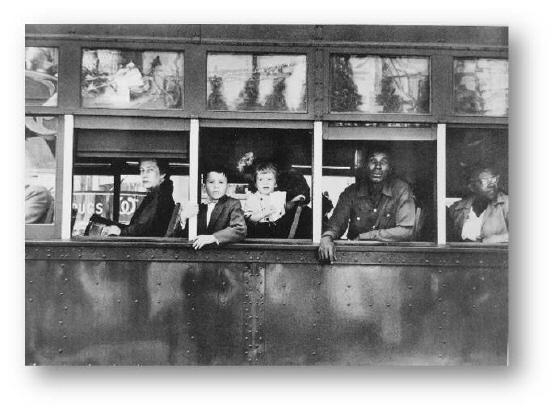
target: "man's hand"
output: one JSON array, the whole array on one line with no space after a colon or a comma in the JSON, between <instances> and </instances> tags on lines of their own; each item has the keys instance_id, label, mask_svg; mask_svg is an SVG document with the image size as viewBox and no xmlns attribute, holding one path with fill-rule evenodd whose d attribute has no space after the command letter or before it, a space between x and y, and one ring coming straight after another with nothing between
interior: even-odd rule
<instances>
[{"instance_id":1,"label":"man's hand","mask_svg":"<svg viewBox=\"0 0 555 413\"><path fill-rule=\"evenodd\" d=\"M101 236L118 236L121 234L121 230L118 226L114 225L112 225L110 226L104 227L101 232Z\"/></svg>"},{"instance_id":2,"label":"man's hand","mask_svg":"<svg viewBox=\"0 0 555 413\"><path fill-rule=\"evenodd\" d=\"M490 243L488 244L495 243L508 243L509 241L509 237L508 233L504 234L500 234L492 235L483 239L482 240L483 243Z\"/></svg>"},{"instance_id":3,"label":"man's hand","mask_svg":"<svg viewBox=\"0 0 555 413\"><path fill-rule=\"evenodd\" d=\"M201 249L203 246L215 243L217 243L217 242L216 238L212 235L198 235L194 240L192 245L195 250Z\"/></svg>"},{"instance_id":4,"label":"man's hand","mask_svg":"<svg viewBox=\"0 0 555 413\"><path fill-rule=\"evenodd\" d=\"M319 250L319 256L320 260L328 260L332 263L336 261L335 250L334 242L331 237L325 236L321 238Z\"/></svg>"}]
</instances>

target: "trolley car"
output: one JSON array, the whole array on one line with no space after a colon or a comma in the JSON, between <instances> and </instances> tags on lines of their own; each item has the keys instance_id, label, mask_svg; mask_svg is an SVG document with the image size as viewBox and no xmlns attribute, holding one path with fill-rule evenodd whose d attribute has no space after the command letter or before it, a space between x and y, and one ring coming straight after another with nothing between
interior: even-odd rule
<instances>
[{"instance_id":1,"label":"trolley car","mask_svg":"<svg viewBox=\"0 0 555 413\"><path fill-rule=\"evenodd\" d=\"M395 26L139 25L26 25L26 153L28 185L52 201L36 220L26 219L26 365L359 365L414 365L507 364L508 321L508 252L507 245L449 242L445 208L464 195L463 169L473 158L495 159L501 172L502 186L507 190L508 162L508 31L501 27ZM84 230L92 213L126 224L144 195L138 177L139 158L163 158L170 162L175 202L203 201L202 166L211 163L233 166L245 152L279 160L301 173L311 188L312 238L248 239L240 243L194 250L186 238L85 237ZM395 171L412 185L422 212L421 229L410 242L337 241L337 261L332 264L318 261L318 246L327 212L322 207L324 192L334 205L343 188L354 182L366 149L377 140L392 147ZM248 183L238 174L230 177L230 194L242 200ZM196 236L196 225L189 225L189 240Z\"/></svg>"}]
</instances>

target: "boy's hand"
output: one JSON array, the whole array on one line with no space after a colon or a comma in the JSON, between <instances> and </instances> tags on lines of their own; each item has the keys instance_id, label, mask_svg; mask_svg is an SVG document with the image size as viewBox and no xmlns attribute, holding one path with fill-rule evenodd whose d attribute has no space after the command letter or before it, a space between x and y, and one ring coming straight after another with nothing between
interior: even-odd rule
<instances>
[{"instance_id":1,"label":"boy's hand","mask_svg":"<svg viewBox=\"0 0 555 413\"><path fill-rule=\"evenodd\" d=\"M216 238L212 235L198 235L194 240L193 244L193 248L196 250L201 249L203 246L215 243L217 242Z\"/></svg>"},{"instance_id":2,"label":"boy's hand","mask_svg":"<svg viewBox=\"0 0 555 413\"><path fill-rule=\"evenodd\" d=\"M199 208L198 204L191 202L186 202L181 205L179 215L180 213L180 216L181 222L185 222L188 219L198 214L199 210Z\"/></svg>"}]
</instances>

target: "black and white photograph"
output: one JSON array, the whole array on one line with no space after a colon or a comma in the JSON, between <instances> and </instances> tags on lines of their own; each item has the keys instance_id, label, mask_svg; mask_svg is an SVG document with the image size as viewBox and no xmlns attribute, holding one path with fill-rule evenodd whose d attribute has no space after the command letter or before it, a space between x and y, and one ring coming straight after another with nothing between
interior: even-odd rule
<instances>
[{"instance_id":1,"label":"black and white photograph","mask_svg":"<svg viewBox=\"0 0 555 413\"><path fill-rule=\"evenodd\" d=\"M31 25L26 26L25 118L26 360L27 365L347 365L408 366L508 365L508 249L509 239L508 132L509 92L508 28L483 26L262 25Z\"/></svg>"},{"instance_id":2,"label":"black and white photograph","mask_svg":"<svg viewBox=\"0 0 555 413\"><path fill-rule=\"evenodd\" d=\"M40 394L58 394L65 385L83 395L85 382L108 391L101 378L105 377L120 411L126 410L122 397L135 382L143 393L149 380L167 384L169 392L189 383L203 393L213 380L248 410L273 404L267 411L284 411L289 393L266 395L262 406L233 389L278 391L277 380L292 393L332 387L338 380L356 400L367 384L370 400L381 388L386 405L409 408L411 398L422 402L428 389L431 404L419 403L414 411L436 411L431 390L445 391L442 405L458 412L471 410L471 396L483 385L476 411L495 411L493 399L512 388L513 412L526 408L529 392L547 394L543 376L531 389L532 367L550 361L548 307L542 305L543 321L531 322L537 301L532 290L542 290L541 303L548 297L545 260L526 256L553 255L544 235L553 234L549 216L538 209L550 204L548 147L538 149L549 133L524 117L546 112L549 102L532 98L552 86L546 67L534 58L548 37L533 37L505 12L472 16L471 10L425 16L425 6L410 20L410 8L387 20L381 7L373 18L292 18L257 19L254 7L241 18L219 19L233 4L207 15L166 18L146 18L147 9L137 5L135 18L116 5L113 17L100 18L100 9L87 15L40 19L35 9L11 33L20 51L4 64L19 73L13 88L16 98L12 118L17 127L10 133L18 177L5 192L5 204L24 188L25 200L4 214L20 235L12 240L21 263L9 272L19 287L3 313L17 315L18 341L11 344L23 382L33 381ZM146 412L156 408L145 394L127 395ZM329 411L362 409L346 401L349 397L328 403ZM81 406L86 412L99 410L105 395ZM466 392L454 393L457 381L473 391ZM392 392L397 379L408 394ZM298 402L290 409L317 410ZM322 390L317 403L333 398ZM312 3L298 10L318 10ZM208 402L210 393L196 394Z\"/></svg>"}]
</instances>

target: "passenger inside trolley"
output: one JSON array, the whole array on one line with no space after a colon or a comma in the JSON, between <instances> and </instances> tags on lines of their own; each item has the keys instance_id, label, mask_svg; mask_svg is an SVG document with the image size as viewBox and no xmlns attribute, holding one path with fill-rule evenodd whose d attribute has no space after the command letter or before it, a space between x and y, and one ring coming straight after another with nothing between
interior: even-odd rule
<instances>
[{"instance_id":1,"label":"passenger inside trolley","mask_svg":"<svg viewBox=\"0 0 555 413\"><path fill-rule=\"evenodd\" d=\"M255 238L293 238L298 237L302 238L309 237L311 214L307 214L308 207L302 208L308 197L303 192L309 192L308 186L302 175L297 180L295 174L287 175L288 171L283 173L286 177L281 179L285 188L290 191L276 191L276 186L279 178L277 166L270 162L261 162L255 168L254 179L256 191L248 195L245 205L245 213L247 220L249 236ZM307 190L297 183L302 181Z\"/></svg>"},{"instance_id":2,"label":"passenger inside trolley","mask_svg":"<svg viewBox=\"0 0 555 413\"><path fill-rule=\"evenodd\" d=\"M107 226L102 229L102 236L108 236L112 235L131 236L160 237L166 234L175 207L175 203L173 197L173 183L170 179L169 166L168 161L159 159L142 159L140 162L140 174L143 186L147 189L147 194L131 218L129 225L120 224Z\"/></svg>"},{"instance_id":3,"label":"passenger inside trolley","mask_svg":"<svg viewBox=\"0 0 555 413\"><path fill-rule=\"evenodd\" d=\"M347 237L352 240L399 241L407 241L412 239L416 216L416 207L413 193L408 183L393 174L389 149L384 146L375 146L370 152L360 180L346 188L341 194L332 215L322 236L319 251L320 258L324 260L335 260L334 240L338 239L348 228Z\"/></svg>"},{"instance_id":4,"label":"passenger inside trolley","mask_svg":"<svg viewBox=\"0 0 555 413\"><path fill-rule=\"evenodd\" d=\"M237 128L201 128L200 153L200 165L223 165L230 173L229 177L228 196L240 200L247 217L248 238L281 239L312 239L312 216L310 187L311 177L311 131L279 129ZM207 196L203 193L200 200L205 200Z\"/></svg>"},{"instance_id":5,"label":"passenger inside trolley","mask_svg":"<svg viewBox=\"0 0 555 413\"><path fill-rule=\"evenodd\" d=\"M245 238L247 231L243 212L240 201L226 195L228 187L228 172L221 168L214 167L207 170L204 185L207 195L207 203L203 203L200 207L194 203L190 203L183 206L180 211L181 227L177 232L177 236L187 237L188 231L188 219L198 214L197 219L197 236L193 241L193 248L198 249L214 243L218 245L227 243L238 242Z\"/></svg>"},{"instance_id":6,"label":"passenger inside trolley","mask_svg":"<svg viewBox=\"0 0 555 413\"><path fill-rule=\"evenodd\" d=\"M25 224L52 224L54 216L56 162L55 158L56 146L57 123L55 118L49 117L25 117Z\"/></svg>"},{"instance_id":7,"label":"passenger inside trolley","mask_svg":"<svg viewBox=\"0 0 555 413\"><path fill-rule=\"evenodd\" d=\"M509 197L498 186L500 175L493 166L481 164L473 167L469 176L468 188L470 192L467 196L452 205L448 210L450 240L457 241L471 241L487 243L499 243L508 242L509 238L508 222L509 210Z\"/></svg>"}]
</instances>

